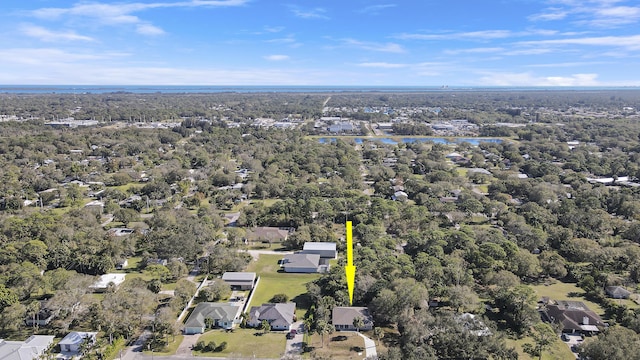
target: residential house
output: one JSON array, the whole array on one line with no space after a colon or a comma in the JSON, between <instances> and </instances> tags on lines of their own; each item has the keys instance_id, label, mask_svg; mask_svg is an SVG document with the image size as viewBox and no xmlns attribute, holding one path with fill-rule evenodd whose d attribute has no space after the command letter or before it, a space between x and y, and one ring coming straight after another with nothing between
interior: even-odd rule
<instances>
[{"instance_id":1,"label":"residential house","mask_svg":"<svg viewBox=\"0 0 640 360\"><path fill-rule=\"evenodd\" d=\"M332 242L305 242L303 246L303 250L299 253L304 254L316 254L320 256L320 264L328 264L329 259L337 259L337 252L336 243Z\"/></svg>"},{"instance_id":2,"label":"residential house","mask_svg":"<svg viewBox=\"0 0 640 360\"><path fill-rule=\"evenodd\" d=\"M373 327L373 319L367 307L339 307L337 306L333 308L332 315L332 323L336 330L341 331L371 330ZM356 329L353 324L356 317L362 318L364 324L360 329Z\"/></svg>"},{"instance_id":3,"label":"residential house","mask_svg":"<svg viewBox=\"0 0 640 360\"><path fill-rule=\"evenodd\" d=\"M328 265L320 265L320 255L314 254L308 254L298 253L296 254L291 254L284 257L281 263L281 265L286 273L311 273L326 272L328 269Z\"/></svg>"},{"instance_id":4,"label":"residential house","mask_svg":"<svg viewBox=\"0 0 640 360\"><path fill-rule=\"evenodd\" d=\"M232 289L245 290L250 290L254 287L256 280L256 273L252 272L225 272L222 277L222 280L226 282Z\"/></svg>"},{"instance_id":5,"label":"residential house","mask_svg":"<svg viewBox=\"0 0 640 360\"><path fill-rule=\"evenodd\" d=\"M591 334L599 332L601 327L606 326L601 318L594 312L589 309L583 302L563 300L549 303L544 306L539 310L543 321L559 324L563 333L576 333Z\"/></svg>"},{"instance_id":6,"label":"residential house","mask_svg":"<svg viewBox=\"0 0 640 360\"><path fill-rule=\"evenodd\" d=\"M54 340L54 336L44 335L33 335L24 341L8 341L0 338L0 360L32 360L39 359L51 346Z\"/></svg>"},{"instance_id":7,"label":"residential house","mask_svg":"<svg viewBox=\"0 0 640 360\"><path fill-rule=\"evenodd\" d=\"M249 321L246 323L251 327L260 327L264 319L270 324L272 330L284 330L289 331L292 324L296 321L295 312L295 303L290 302L288 303L269 303L258 306L251 307L249 314Z\"/></svg>"},{"instance_id":8,"label":"residential house","mask_svg":"<svg viewBox=\"0 0 640 360\"><path fill-rule=\"evenodd\" d=\"M48 303L45 301L40 301L40 309L37 313L32 316L30 315L26 317L25 322L26 326L46 326L57 316L58 312L50 309L47 306Z\"/></svg>"},{"instance_id":9,"label":"residential house","mask_svg":"<svg viewBox=\"0 0 640 360\"><path fill-rule=\"evenodd\" d=\"M249 241L259 241L265 243L279 243L285 241L288 237L290 232L288 228L268 227L258 227L248 230L246 236Z\"/></svg>"},{"instance_id":10,"label":"residential house","mask_svg":"<svg viewBox=\"0 0 640 360\"><path fill-rule=\"evenodd\" d=\"M211 319L211 326L226 329L232 329L235 324L239 323L239 317L242 307L226 303L216 303L204 302L198 304L185 323L184 330L184 334L199 334L205 332L207 325L207 319Z\"/></svg>"},{"instance_id":11,"label":"residential house","mask_svg":"<svg viewBox=\"0 0 640 360\"><path fill-rule=\"evenodd\" d=\"M462 326L466 330L470 333L477 336L488 336L493 335L491 331L478 316L470 313L463 313L455 318L456 322Z\"/></svg>"},{"instance_id":12,"label":"residential house","mask_svg":"<svg viewBox=\"0 0 640 360\"><path fill-rule=\"evenodd\" d=\"M60 349L63 353L67 352L76 353L82 351L83 344L88 343L92 345L96 342L96 338L97 332L71 332L64 337L59 343Z\"/></svg>"},{"instance_id":13,"label":"residential house","mask_svg":"<svg viewBox=\"0 0 640 360\"><path fill-rule=\"evenodd\" d=\"M628 299L631 295L632 293L624 288L620 286L609 286L605 288L605 292L612 298L617 299Z\"/></svg>"},{"instance_id":14,"label":"residential house","mask_svg":"<svg viewBox=\"0 0 640 360\"><path fill-rule=\"evenodd\" d=\"M117 273L111 273L107 274L101 275L99 279L92 285L89 287L95 292L103 292L107 290L111 286L117 287L122 284L125 280L127 274Z\"/></svg>"}]
</instances>

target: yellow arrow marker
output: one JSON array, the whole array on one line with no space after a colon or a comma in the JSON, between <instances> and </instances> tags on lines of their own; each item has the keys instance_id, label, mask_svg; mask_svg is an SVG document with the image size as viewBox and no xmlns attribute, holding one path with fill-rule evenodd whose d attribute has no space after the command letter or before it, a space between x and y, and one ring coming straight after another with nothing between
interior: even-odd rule
<instances>
[{"instance_id":1,"label":"yellow arrow marker","mask_svg":"<svg viewBox=\"0 0 640 360\"><path fill-rule=\"evenodd\" d=\"M350 305L353 305L353 296L355 281L355 276L356 268L353 264L353 251L352 228L352 222L347 220L346 225L346 237L347 245L346 249L347 255L347 264L345 268L348 289L350 302Z\"/></svg>"}]
</instances>

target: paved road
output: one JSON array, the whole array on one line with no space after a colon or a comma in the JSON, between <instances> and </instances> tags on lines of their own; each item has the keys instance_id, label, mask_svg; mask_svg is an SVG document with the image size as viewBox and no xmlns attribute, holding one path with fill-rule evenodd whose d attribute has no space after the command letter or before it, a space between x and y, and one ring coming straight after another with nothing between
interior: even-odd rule
<instances>
[{"instance_id":1,"label":"paved road","mask_svg":"<svg viewBox=\"0 0 640 360\"><path fill-rule=\"evenodd\" d=\"M302 320L292 324L292 329L296 329L297 333L293 339L287 339L286 343L285 354L302 354L302 348L304 333L303 335L304 327Z\"/></svg>"}]
</instances>

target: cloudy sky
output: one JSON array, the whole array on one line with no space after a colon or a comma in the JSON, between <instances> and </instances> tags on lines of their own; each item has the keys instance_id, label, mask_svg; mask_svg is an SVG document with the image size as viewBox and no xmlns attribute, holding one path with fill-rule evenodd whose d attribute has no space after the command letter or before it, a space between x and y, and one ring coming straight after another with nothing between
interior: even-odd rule
<instances>
[{"instance_id":1,"label":"cloudy sky","mask_svg":"<svg viewBox=\"0 0 640 360\"><path fill-rule=\"evenodd\" d=\"M1 0L0 5L0 84L281 85L542 86L640 86L640 1L610 0L348 0L152 0L124 1Z\"/></svg>"}]
</instances>

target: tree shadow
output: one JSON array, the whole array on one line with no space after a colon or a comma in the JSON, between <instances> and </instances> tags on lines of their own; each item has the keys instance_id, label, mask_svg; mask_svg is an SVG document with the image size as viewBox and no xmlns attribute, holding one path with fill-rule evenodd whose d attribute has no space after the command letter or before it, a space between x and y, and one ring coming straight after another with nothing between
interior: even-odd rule
<instances>
[{"instance_id":1,"label":"tree shadow","mask_svg":"<svg viewBox=\"0 0 640 360\"><path fill-rule=\"evenodd\" d=\"M259 336L257 337L262 336L265 334L262 332L255 332L254 331L253 336Z\"/></svg>"},{"instance_id":2,"label":"tree shadow","mask_svg":"<svg viewBox=\"0 0 640 360\"><path fill-rule=\"evenodd\" d=\"M584 296L584 293L572 291L573 292L570 292L566 295L570 298L573 298L580 297Z\"/></svg>"}]
</instances>

